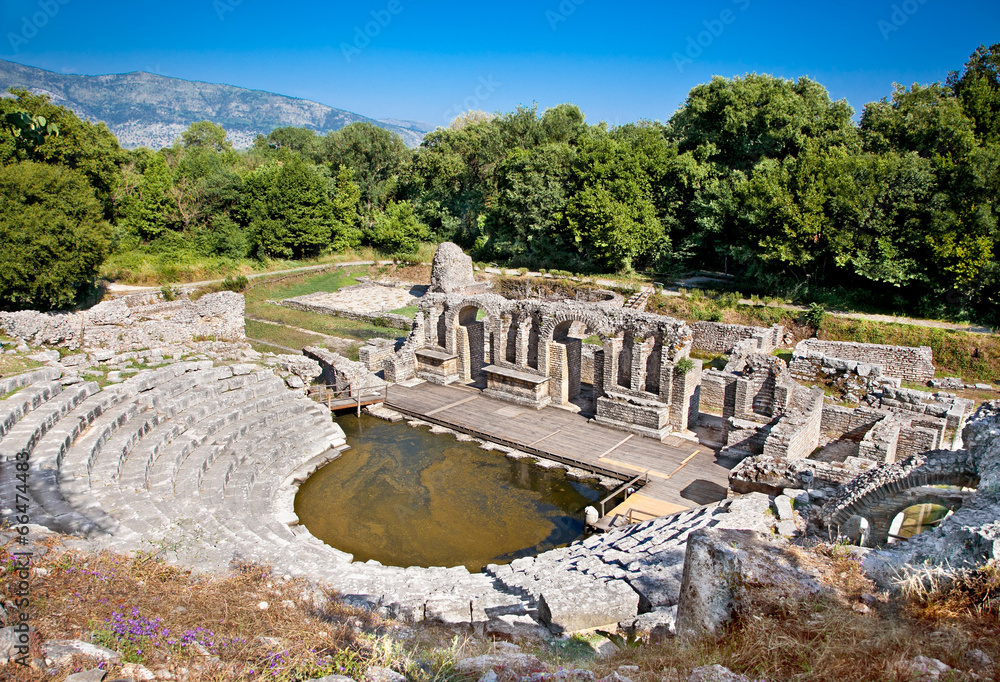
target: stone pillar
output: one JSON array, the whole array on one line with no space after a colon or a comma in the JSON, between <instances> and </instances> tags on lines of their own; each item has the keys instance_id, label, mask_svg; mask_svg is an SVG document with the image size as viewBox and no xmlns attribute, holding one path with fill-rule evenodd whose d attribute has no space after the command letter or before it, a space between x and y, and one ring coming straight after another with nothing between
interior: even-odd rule
<instances>
[{"instance_id":1,"label":"stone pillar","mask_svg":"<svg viewBox=\"0 0 1000 682\"><path fill-rule=\"evenodd\" d=\"M603 363L603 392L615 391L618 386L619 359L623 344L623 339L619 337L613 337L606 340L604 344Z\"/></svg>"},{"instance_id":2,"label":"stone pillar","mask_svg":"<svg viewBox=\"0 0 1000 682\"><path fill-rule=\"evenodd\" d=\"M460 327L465 336L469 355L469 371L470 381L480 381L482 366L485 361L485 335L486 331L485 326L482 322L476 322L471 324Z\"/></svg>"},{"instance_id":3,"label":"stone pillar","mask_svg":"<svg viewBox=\"0 0 1000 682\"><path fill-rule=\"evenodd\" d=\"M592 386L595 400L605 395L604 385L605 377L605 353L604 349L594 350L593 369L593 379Z\"/></svg>"},{"instance_id":4,"label":"stone pillar","mask_svg":"<svg viewBox=\"0 0 1000 682\"><path fill-rule=\"evenodd\" d=\"M570 394L567 373L568 369L567 350L562 343L551 343L549 351L549 366L550 372L549 393L553 404L560 405L565 405L569 403Z\"/></svg>"},{"instance_id":5,"label":"stone pillar","mask_svg":"<svg viewBox=\"0 0 1000 682\"><path fill-rule=\"evenodd\" d=\"M686 372L679 371L675 365L670 366L673 372L672 391L669 414L669 423L672 428L678 430L686 430L692 428L697 422L699 411L699 391L703 364L701 360L692 359L693 367Z\"/></svg>"},{"instance_id":6,"label":"stone pillar","mask_svg":"<svg viewBox=\"0 0 1000 682\"><path fill-rule=\"evenodd\" d=\"M566 372L568 376L568 386L569 398L572 400L580 395L581 385L581 365L582 339L570 338L564 345L566 356Z\"/></svg>"},{"instance_id":7,"label":"stone pillar","mask_svg":"<svg viewBox=\"0 0 1000 682\"><path fill-rule=\"evenodd\" d=\"M530 317L518 321L516 347L516 364L520 367L528 367L528 353L532 322Z\"/></svg>"},{"instance_id":8,"label":"stone pillar","mask_svg":"<svg viewBox=\"0 0 1000 682\"><path fill-rule=\"evenodd\" d=\"M661 346L660 357L660 371L659 394L661 401L669 405L672 401L674 370L674 366L666 346Z\"/></svg>"},{"instance_id":9,"label":"stone pillar","mask_svg":"<svg viewBox=\"0 0 1000 682\"><path fill-rule=\"evenodd\" d=\"M652 349L646 342L640 343L633 342L631 362L631 372L630 387L636 391L644 391L646 383L646 365L648 357Z\"/></svg>"},{"instance_id":10,"label":"stone pillar","mask_svg":"<svg viewBox=\"0 0 1000 682\"><path fill-rule=\"evenodd\" d=\"M472 359L470 349L470 340L468 330L465 326L459 325L456 330L456 350L458 370L460 381L468 383L472 381ZM478 368L476 370L478 374Z\"/></svg>"}]
</instances>

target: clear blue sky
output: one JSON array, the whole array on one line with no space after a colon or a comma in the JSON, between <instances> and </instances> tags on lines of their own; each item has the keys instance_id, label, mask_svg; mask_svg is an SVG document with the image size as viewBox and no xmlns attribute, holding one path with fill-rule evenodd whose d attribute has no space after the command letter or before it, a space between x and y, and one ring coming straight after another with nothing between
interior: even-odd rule
<instances>
[{"instance_id":1,"label":"clear blue sky","mask_svg":"<svg viewBox=\"0 0 1000 682\"><path fill-rule=\"evenodd\" d=\"M627 4L593 0L541 0L537 2L447 3L430 0L364 0L353 2L265 2L261 0L183 0L156 3L78 0L0 0L0 58L65 73L102 74L143 70L181 78L232 84L306 98L369 116L407 118L441 125L466 106L501 112L536 101L541 109L564 102L579 104L591 122L623 123L643 118L668 120L693 86L716 75L733 76L752 71L793 78L806 74L824 84L835 99L846 98L858 113L866 102L889 95L892 84L943 80L950 69L959 69L978 44L1000 42L1000 1L888 0L824 2L766 2L762 0L714 0L707 2Z\"/></svg>"}]
</instances>

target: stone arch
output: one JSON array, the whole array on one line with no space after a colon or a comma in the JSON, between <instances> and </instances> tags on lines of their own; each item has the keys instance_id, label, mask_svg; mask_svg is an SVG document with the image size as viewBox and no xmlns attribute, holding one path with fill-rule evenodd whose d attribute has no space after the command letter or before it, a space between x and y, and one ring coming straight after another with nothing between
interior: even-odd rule
<instances>
[{"instance_id":1,"label":"stone arch","mask_svg":"<svg viewBox=\"0 0 1000 682\"><path fill-rule=\"evenodd\" d=\"M454 306L455 314L456 346L459 374L465 382L480 382L482 378L482 368L489 362L485 350L490 347L492 353L491 328L489 321L489 312L485 310L475 300L463 300ZM481 322L478 318L481 310L485 314L486 320Z\"/></svg>"},{"instance_id":2,"label":"stone arch","mask_svg":"<svg viewBox=\"0 0 1000 682\"><path fill-rule=\"evenodd\" d=\"M962 495L950 495L945 491L931 487L944 485L959 488L977 488L979 483L979 476L974 463L966 451L933 451L909 457L901 462L880 466L866 472L842 488L835 497L824 505L822 512L825 523L837 531L853 517L860 516L868 520L871 526L870 544L882 544L886 541L892 519L902 510L912 505L930 502L939 504L952 498L957 499Z\"/></svg>"}]
</instances>

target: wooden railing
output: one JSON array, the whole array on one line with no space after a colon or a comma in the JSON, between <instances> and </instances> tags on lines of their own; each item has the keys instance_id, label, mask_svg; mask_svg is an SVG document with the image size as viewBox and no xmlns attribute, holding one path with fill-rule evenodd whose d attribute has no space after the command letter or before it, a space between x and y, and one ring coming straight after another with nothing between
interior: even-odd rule
<instances>
[{"instance_id":1,"label":"wooden railing","mask_svg":"<svg viewBox=\"0 0 1000 682\"><path fill-rule=\"evenodd\" d=\"M325 385L309 386L308 395L322 403L332 410L342 409L356 406L358 416L360 417L362 406L372 404L385 402L387 395L388 384L378 387L362 388L352 395L353 388L338 389L334 386Z\"/></svg>"},{"instance_id":2,"label":"wooden railing","mask_svg":"<svg viewBox=\"0 0 1000 682\"><path fill-rule=\"evenodd\" d=\"M601 518L605 516L605 504L609 501L641 480L644 484L648 482L648 469L627 482L623 484L599 502Z\"/></svg>"}]
</instances>

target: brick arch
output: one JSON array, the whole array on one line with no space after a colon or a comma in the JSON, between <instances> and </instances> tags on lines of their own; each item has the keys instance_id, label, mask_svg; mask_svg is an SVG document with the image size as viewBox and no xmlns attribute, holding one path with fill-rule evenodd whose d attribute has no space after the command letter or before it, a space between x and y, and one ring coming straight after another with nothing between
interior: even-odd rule
<instances>
[{"instance_id":1,"label":"brick arch","mask_svg":"<svg viewBox=\"0 0 1000 682\"><path fill-rule=\"evenodd\" d=\"M927 486L946 485L961 487L978 487L979 475L974 463L966 451L942 451L938 450L912 456L900 462L875 468L864 473L842 488L838 495L823 506L822 515L827 527L838 528L854 516L860 516L869 520L870 524L889 523L899 510L893 511L889 519L884 518L896 506L914 498L908 491ZM919 502L910 502L899 508L903 509Z\"/></svg>"},{"instance_id":2,"label":"brick arch","mask_svg":"<svg viewBox=\"0 0 1000 682\"><path fill-rule=\"evenodd\" d=\"M543 321L539 333L539 341L553 342L556 327L566 322L579 322L586 325L589 330L600 338L602 342L614 335L609 322L603 315L582 311L576 310L572 311L562 311L543 315Z\"/></svg>"}]
</instances>

